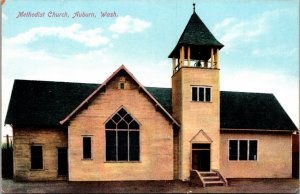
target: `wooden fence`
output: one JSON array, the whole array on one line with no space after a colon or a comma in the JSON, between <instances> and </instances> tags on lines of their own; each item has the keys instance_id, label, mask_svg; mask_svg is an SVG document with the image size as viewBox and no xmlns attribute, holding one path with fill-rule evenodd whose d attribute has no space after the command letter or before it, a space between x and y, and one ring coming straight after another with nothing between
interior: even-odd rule
<instances>
[{"instance_id":1,"label":"wooden fence","mask_svg":"<svg viewBox=\"0 0 300 194\"><path fill-rule=\"evenodd\" d=\"M5 143L2 144L2 178L13 178L13 146L12 137L7 135L3 137L5 137Z\"/></svg>"}]
</instances>

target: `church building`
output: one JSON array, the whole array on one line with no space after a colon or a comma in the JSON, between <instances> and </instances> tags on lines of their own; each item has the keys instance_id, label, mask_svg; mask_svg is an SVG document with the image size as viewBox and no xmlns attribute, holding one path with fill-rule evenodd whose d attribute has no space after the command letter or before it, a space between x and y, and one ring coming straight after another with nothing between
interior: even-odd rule
<instances>
[{"instance_id":1,"label":"church building","mask_svg":"<svg viewBox=\"0 0 300 194\"><path fill-rule=\"evenodd\" d=\"M220 70L223 62L218 59L223 46L213 35L199 17L194 8L193 12L177 44L169 55L170 61L172 88L144 87L125 66L121 66L101 84L96 84L27 80L15 80L5 122L13 127L14 180L20 181L68 180L73 181L117 181L140 180L169 180L198 181L200 185L206 186L210 184L227 185L227 178L292 178L292 133L298 130L273 94L220 91Z\"/></svg>"}]
</instances>

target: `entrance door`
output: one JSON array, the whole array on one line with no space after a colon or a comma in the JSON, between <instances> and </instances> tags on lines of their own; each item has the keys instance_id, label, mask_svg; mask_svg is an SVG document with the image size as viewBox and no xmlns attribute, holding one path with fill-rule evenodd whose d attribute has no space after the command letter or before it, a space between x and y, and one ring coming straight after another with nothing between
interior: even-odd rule
<instances>
[{"instance_id":1,"label":"entrance door","mask_svg":"<svg viewBox=\"0 0 300 194\"><path fill-rule=\"evenodd\" d=\"M61 176L67 176L68 174L68 159L67 148L58 148L58 175Z\"/></svg>"},{"instance_id":2,"label":"entrance door","mask_svg":"<svg viewBox=\"0 0 300 194\"><path fill-rule=\"evenodd\" d=\"M200 171L210 171L210 144L192 144L192 169Z\"/></svg>"}]
</instances>

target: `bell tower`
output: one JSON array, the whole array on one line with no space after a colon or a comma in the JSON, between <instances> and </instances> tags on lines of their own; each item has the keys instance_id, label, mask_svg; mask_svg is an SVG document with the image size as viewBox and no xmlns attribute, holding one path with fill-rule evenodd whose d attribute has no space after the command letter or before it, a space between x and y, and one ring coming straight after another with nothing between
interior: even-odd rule
<instances>
[{"instance_id":1,"label":"bell tower","mask_svg":"<svg viewBox=\"0 0 300 194\"><path fill-rule=\"evenodd\" d=\"M178 150L178 156L179 160L177 165L178 171L178 178L182 180L188 180L190 175L190 170L206 171L219 170L220 166L219 162L220 132L220 96L219 73L220 69L219 60L219 51L223 46L213 35L201 20L195 10L195 4L193 4L193 12L177 44L169 56L172 60L172 109L174 118L181 124L181 128L179 132Z\"/></svg>"}]
</instances>

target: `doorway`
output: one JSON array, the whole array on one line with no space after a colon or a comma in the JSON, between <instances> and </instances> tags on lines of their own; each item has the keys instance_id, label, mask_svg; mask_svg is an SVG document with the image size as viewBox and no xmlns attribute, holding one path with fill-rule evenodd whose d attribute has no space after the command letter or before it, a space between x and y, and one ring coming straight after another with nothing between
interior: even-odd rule
<instances>
[{"instance_id":1,"label":"doorway","mask_svg":"<svg viewBox=\"0 0 300 194\"><path fill-rule=\"evenodd\" d=\"M68 157L67 148L59 148L57 149L58 157L58 176L67 176L68 174Z\"/></svg>"},{"instance_id":2,"label":"doorway","mask_svg":"<svg viewBox=\"0 0 300 194\"><path fill-rule=\"evenodd\" d=\"M193 170L204 171L210 171L210 144L192 144L192 168Z\"/></svg>"}]
</instances>

